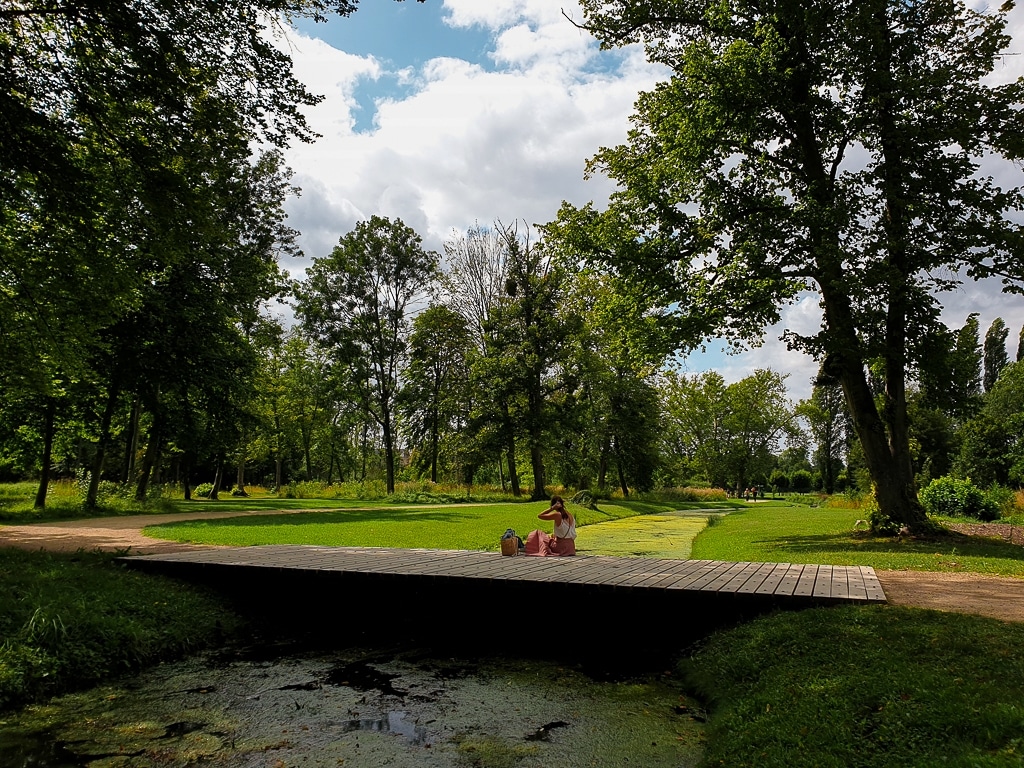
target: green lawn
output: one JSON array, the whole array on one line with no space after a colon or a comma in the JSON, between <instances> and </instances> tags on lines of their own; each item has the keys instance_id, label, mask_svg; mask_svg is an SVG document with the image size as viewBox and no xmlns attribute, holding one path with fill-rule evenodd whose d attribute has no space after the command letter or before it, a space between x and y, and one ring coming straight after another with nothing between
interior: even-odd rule
<instances>
[{"instance_id":1,"label":"green lawn","mask_svg":"<svg viewBox=\"0 0 1024 768\"><path fill-rule=\"evenodd\" d=\"M781 613L715 634L701 650L680 665L691 691L707 701L711 714L703 765L760 768L930 768L940 766L1024 766L1024 626L971 616L903 608L850 606Z\"/></svg>"},{"instance_id":2,"label":"green lawn","mask_svg":"<svg viewBox=\"0 0 1024 768\"><path fill-rule=\"evenodd\" d=\"M1024 577L1024 548L998 541L960 535L904 539L875 538L853 528L859 514L856 510L794 506L783 501L764 501L744 507L721 507L716 526L705 528L709 506L629 500L601 503L597 511L573 505L581 530L577 544L581 553L762 562L785 562L872 566L880 569L967 572ZM207 502L183 507L196 510L267 509L269 514L227 519L188 521L145 528L147 535L177 541L242 546L265 544L313 544L331 546L421 547L445 549L497 550L501 534L509 527L524 537L535 527L549 532L552 524L535 518L548 502L401 506L343 501L269 499L249 502L229 503ZM286 514L272 514L276 510L299 508L311 511ZM703 511L676 512L691 506L704 506Z\"/></svg>"},{"instance_id":3,"label":"green lawn","mask_svg":"<svg viewBox=\"0 0 1024 768\"><path fill-rule=\"evenodd\" d=\"M501 535L510 527L524 538L534 527L551 532L551 523L537 519L537 514L549 506L548 502L504 503L504 504L397 507L389 505L277 515L272 514L225 519L187 521L147 527L144 533L158 538L187 542L241 546L268 544L312 544L330 546L420 547L442 549L498 550ZM580 527L645 514L671 511L679 507L679 503L662 503L622 501L601 503L597 511L570 504ZM587 534L580 533L582 547Z\"/></svg>"},{"instance_id":4,"label":"green lawn","mask_svg":"<svg viewBox=\"0 0 1024 768\"><path fill-rule=\"evenodd\" d=\"M693 543L692 558L761 562L784 562L847 565L866 565L885 570L911 570L965 572L1024 577L1024 548L1000 541L956 534L927 538L892 539L871 537L864 532L854 531L854 525L861 513L855 510L787 506L784 502L766 501L734 512L721 519L720 523L701 532Z\"/></svg>"}]
</instances>

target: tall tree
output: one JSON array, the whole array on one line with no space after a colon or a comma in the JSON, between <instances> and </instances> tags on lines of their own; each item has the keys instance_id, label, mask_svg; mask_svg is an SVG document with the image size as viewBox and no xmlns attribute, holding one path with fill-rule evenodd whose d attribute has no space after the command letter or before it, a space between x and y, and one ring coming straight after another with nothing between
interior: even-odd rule
<instances>
[{"instance_id":1,"label":"tall tree","mask_svg":"<svg viewBox=\"0 0 1024 768\"><path fill-rule=\"evenodd\" d=\"M161 0L97 0L89 2L26 0L0 5L0 168L0 320L7 331L0 340L0 379L32 380L34 390L45 393L57 370L78 376L100 331L134 306L149 274L136 259L140 233L159 231L169 240L187 231L191 167L178 162L190 144L209 138L208 125L228 120L248 138L283 145L289 137L314 138L301 110L320 101L294 78L287 52L274 43L272 29L286 17L304 15L322 19L330 10L347 16L356 6L347 0L227 0L215 3Z\"/></svg>"},{"instance_id":2,"label":"tall tree","mask_svg":"<svg viewBox=\"0 0 1024 768\"><path fill-rule=\"evenodd\" d=\"M666 415L666 432L672 436L672 442L704 480L717 487L728 488L733 484L726 467L729 437L726 422L729 414L725 380L717 371L711 371L693 376L684 376L670 370L665 372L662 390Z\"/></svg>"},{"instance_id":3,"label":"tall tree","mask_svg":"<svg viewBox=\"0 0 1024 768\"><path fill-rule=\"evenodd\" d=\"M997 317L992 323L986 333L984 341L984 365L983 384L985 393L991 391L1001 371L1010 362L1006 350L1006 340L1010 331L1001 317Z\"/></svg>"},{"instance_id":4,"label":"tall tree","mask_svg":"<svg viewBox=\"0 0 1024 768\"><path fill-rule=\"evenodd\" d=\"M999 483L1005 485L1012 483L1018 486L1024 484L1024 362L1016 362L1007 366L987 396L977 416L968 423L962 431L962 448L955 464L956 472L981 484Z\"/></svg>"},{"instance_id":5,"label":"tall tree","mask_svg":"<svg viewBox=\"0 0 1024 768\"><path fill-rule=\"evenodd\" d=\"M393 493L395 486L395 402L407 357L412 309L424 299L437 270L437 255L422 248L420 237L400 220L393 220L375 215L357 224L353 230L342 237L329 256L314 259L304 282L297 287L297 312L306 330L321 343L332 349L338 364L348 367L363 409L380 427L383 433L387 493Z\"/></svg>"},{"instance_id":6,"label":"tall tree","mask_svg":"<svg viewBox=\"0 0 1024 768\"><path fill-rule=\"evenodd\" d=\"M564 274L554 255L542 242L533 239L528 226L522 233L515 224L499 228L508 254L505 293L498 305L494 319L495 334L492 340L493 356L503 361L500 369L510 388L509 393L520 398L521 412L518 422L528 445L533 476L532 499L537 500L546 497L546 469L543 456L546 439L550 433L550 393L560 386L553 370L563 356L563 343L569 332L571 321L561 310L564 288Z\"/></svg>"},{"instance_id":7,"label":"tall tree","mask_svg":"<svg viewBox=\"0 0 1024 768\"><path fill-rule=\"evenodd\" d=\"M504 488L506 475L513 495L518 498L521 494L520 480L516 458L516 422L513 416L512 394L508 380L502 372L503 367L497 342L498 327L495 317L506 288L509 256L508 244L500 227L484 227L477 224L462 234L455 234L444 243L446 269L438 284L438 299L464 318L473 342L470 371L476 394L472 433L483 454L492 445L498 459L499 470ZM507 471L502 468L502 453Z\"/></svg>"},{"instance_id":8,"label":"tall tree","mask_svg":"<svg viewBox=\"0 0 1024 768\"><path fill-rule=\"evenodd\" d=\"M583 0L586 25L606 46L644 42L649 58L671 68L672 78L638 99L627 145L600 151L589 167L620 182L606 212L565 206L560 215L565 237L580 249L663 293L665 306L672 308L681 346L689 346L712 334L738 342L757 338L780 317L780 307L810 289L819 295L823 311L822 330L810 337L787 331L789 345L813 355L842 387L884 515L913 528L926 527L926 515L917 498L907 424L906 381L925 337L938 323L937 292L955 287L958 275L1002 277L1009 286L1019 286L1024 270L1020 257L1021 230L1009 214L1023 204L1019 190L1004 191L977 170L981 156L1021 157L1024 81L994 86L987 79L1007 42L1005 11L978 13L953 0L785 0L706 3L696 0ZM875 360L884 388L876 402L866 369Z\"/></svg>"},{"instance_id":9,"label":"tall tree","mask_svg":"<svg viewBox=\"0 0 1024 768\"><path fill-rule=\"evenodd\" d=\"M839 474L843 468L843 457L846 439L845 431L846 415L845 402L838 387L814 383L811 398L801 401L796 408L796 415L807 421L815 446L813 453L814 463L821 476L824 491L829 494L834 492Z\"/></svg>"},{"instance_id":10,"label":"tall tree","mask_svg":"<svg viewBox=\"0 0 1024 768\"><path fill-rule=\"evenodd\" d=\"M616 472L620 489L627 496L630 486L642 491L651 488L661 464L661 403L656 391L656 376L670 350L657 318L633 287L593 270L572 270L568 261L564 313L579 321L566 340L569 350L564 378L565 386L556 407L562 458L562 484L575 487L587 487L596 474L598 488L605 489L609 469Z\"/></svg>"},{"instance_id":11,"label":"tall tree","mask_svg":"<svg viewBox=\"0 0 1024 768\"><path fill-rule=\"evenodd\" d=\"M719 373L712 371L688 377L669 372L665 374L663 393L665 398L666 430L676 434L674 442L682 447L693 466L706 480L717 487L743 489L756 477L768 471L783 439L788 435L797 435L792 407L787 398L783 375L767 369L760 369L743 379L727 386Z\"/></svg>"},{"instance_id":12,"label":"tall tree","mask_svg":"<svg viewBox=\"0 0 1024 768\"><path fill-rule=\"evenodd\" d=\"M414 445L420 446L428 468L431 482L438 483L438 466L442 440L449 437L460 441L468 438L460 433L467 421L466 406L469 399L467 357L470 335L463 317L444 305L434 304L415 317L410 343L410 361L401 395L401 406L409 436Z\"/></svg>"}]
</instances>

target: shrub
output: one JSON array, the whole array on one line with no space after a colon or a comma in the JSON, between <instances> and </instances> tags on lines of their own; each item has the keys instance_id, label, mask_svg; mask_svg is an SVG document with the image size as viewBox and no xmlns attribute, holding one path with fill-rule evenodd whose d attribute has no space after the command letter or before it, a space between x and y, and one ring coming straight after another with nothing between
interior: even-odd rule
<instances>
[{"instance_id":1,"label":"shrub","mask_svg":"<svg viewBox=\"0 0 1024 768\"><path fill-rule=\"evenodd\" d=\"M988 497L969 480L963 480L945 476L933 480L919 495L920 501L929 514L957 517L969 517L987 521L999 518L999 505Z\"/></svg>"},{"instance_id":2,"label":"shrub","mask_svg":"<svg viewBox=\"0 0 1024 768\"><path fill-rule=\"evenodd\" d=\"M728 495L725 490L718 488L702 488L688 487L682 488L677 487L673 488L663 488L649 495L659 500L674 502L703 502L724 501L728 500Z\"/></svg>"},{"instance_id":3,"label":"shrub","mask_svg":"<svg viewBox=\"0 0 1024 768\"><path fill-rule=\"evenodd\" d=\"M780 491L784 493L790 489L790 477L784 472L780 470L776 470L771 475L769 479L769 485L777 491Z\"/></svg>"},{"instance_id":4,"label":"shrub","mask_svg":"<svg viewBox=\"0 0 1024 768\"><path fill-rule=\"evenodd\" d=\"M208 498L210 497L213 491L213 483L202 483L193 489L193 496L197 497Z\"/></svg>"},{"instance_id":5,"label":"shrub","mask_svg":"<svg viewBox=\"0 0 1024 768\"><path fill-rule=\"evenodd\" d=\"M872 484L872 491L864 497L863 511L867 516L871 529L875 534L890 536L896 536L900 531L902 526L881 510L877 502L874 486Z\"/></svg>"},{"instance_id":6,"label":"shrub","mask_svg":"<svg viewBox=\"0 0 1024 768\"><path fill-rule=\"evenodd\" d=\"M985 491L985 498L993 504L999 511L999 515L1005 517L1013 515L1016 510L1016 494L1014 490L1000 485L994 485Z\"/></svg>"},{"instance_id":7,"label":"shrub","mask_svg":"<svg viewBox=\"0 0 1024 768\"><path fill-rule=\"evenodd\" d=\"M791 489L795 492L806 492L811 489L813 482L813 476L808 470L798 470L793 472L790 478Z\"/></svg>"}]
</instances>

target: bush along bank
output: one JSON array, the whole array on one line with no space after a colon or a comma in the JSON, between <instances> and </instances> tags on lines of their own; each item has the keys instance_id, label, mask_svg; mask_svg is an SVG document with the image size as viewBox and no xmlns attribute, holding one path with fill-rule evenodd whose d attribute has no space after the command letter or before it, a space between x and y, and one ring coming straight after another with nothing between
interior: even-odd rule
<instances>
[{"instance_id":1,"label":"bush along bank","mask_svg":"<svg viewBox=\"0 0 1024 768\"><path fill-rule=\"evenodd\" d=\"M0 711L137 670L151 663L180 656L222 641L238 629L239 620L219 598L169 579L131 572L119 565L113 555L97 553L63 554L0 549Z\"/></svg>"}]
</instances>

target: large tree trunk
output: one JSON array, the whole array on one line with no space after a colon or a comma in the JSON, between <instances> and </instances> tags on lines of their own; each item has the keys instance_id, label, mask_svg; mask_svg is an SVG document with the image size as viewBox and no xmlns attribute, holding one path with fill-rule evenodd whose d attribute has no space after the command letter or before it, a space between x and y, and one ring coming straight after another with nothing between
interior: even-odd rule
<instances>
[{"instance_id":1,"label":"large tree trunk","mask_svg":"<svg viewBox=\"0 0 1024 768\"><path fill-rule=\"evenodd\" d=\"M546 474L542 455L543 431L542 415L543 399L539 371L535 371L530 383L529 402L529 442L532 472L534 477L533 490L531 496L532 500L541 500L546 498Z\"/></svg>"},{"instance_id":2,"label":"large tree trunk","mask_svg":"<svg viewBox=\"0 0 1024 768\"><path fill-rule=\"evenodd\" d=\"M221 453L217 456L215 476L210 497L211 500L219 500L219 494L224 477L224 471L225 459L223 453Z\"/></svg>"},{"instance_id":3,"label":"large tree trunk","mask_svg":"<svg viewBox=\"0 0 1024 768\"><path fill-rule=\"evenodd\" d=\"M191 494L191 482L190 478L192 462L192 458L190 454L186 453L183 461L182 472L182 479L184 498L185 501L190 501L192 497Z\"/></svg>"},{"instance_id":4,"label":"large tree trunk","mask_svg":"<svg viewBox=\"0 0 1024 768\"><path fill-rule=\"evenodd\" d=\"M616 467L619 485L625 499L629 497L629 491L623 467L623 463L617 437L613 441L615 457L616 457Z\"/></svg>"},{"instance_id":5,"label":"large tree trunk","mask_svg":"<svg viewBox=\"0 0 1024 768\"><path fill-rule=\"evenodd\" d=\"M163 419L159 412L154 414L152 427L150 431L150 436L143 462L139 475L135 498L139 502L144 502L147 498L150 479L154 468L159 460L162 441Z\"/></svg>"},{"instance_id":6,"label":"large tree trunk","mask_svg":"<svg viewBox=\"0 0 1024 768\"><path fill-rule=\"evenodd\" d=\"M133 399L126 440L124 467L121 478L122 484L126 485L131 481L133 472L135 468L135 459L138 446L138 441L141 410L141 399L137 394Z\"/></svg>"},{"instance_id":7,"label":"large tree trunk","mask_svg":"<svg viewBox=\"0 0 1024 768\"><path fill-rule=\"evenodd\" d=\"M111 384L100 427L100 433L95 452L89 486L84 505L87 510L95 510L98 505L98 489L105 462L105 457L110 438L110 429L113 415L119 395L119 386Z\"/></svg>"},{"instance_id":8,"label":"large tree trunk","mask_svg":"<svg viewBox=\"0 0 1024 768\"><path fill-rule=\"evenodd\" d=\"M597 487L602 491L606 489L607 482L608 457L610 450L610 440L606 435L602 441L599 457Z\"/></svg>"},{"instance_id":9,"label":"large tree trunk","mask_svg":"<svg viewBox=\"0 0 1024 768\"><path fill-rule=\"evenodd\" d=\"M894 522L912 529L923 527L927 520L925 511L918 500L909 437L906 396L906 333L909 302L907 278L911 270L908 253L909 229L906 195L909 172L904 161L904 139L896 125L895 111L898 107L892 73L892 55L887 2L875 2L871 10L876 35L873 40L875 66L865 73L867 95L876 107L882 162L880 166L885 213L884 223L888 289L885 326L885 389L882 419L885 431L872 428L868 430L880 444L873 447L868 466L876 485L876 495L880 511ZM887 437L883 444L879 437Z\"/></svg>"},{"instance_id":10,"label":"large tree trunk","mask_svg":"<svg viewBox=\"0 0 1024 768\"><path fill-rule=\"evenodd\" d=\"M394 493L395 489L395 462L394 441L392 432L391 415L389 409L384 409L382 415L382 425L384 442L385 454L386 493L390 495Z\"/></svg>"},{"instance_id":11,"label":"large tree trunk","mask_svg":"<svg viewBox=\"0 0 1024 768\"><path fill-rule=\"evenodd\" d=\"M513 496L517 498L521 496L521 491L519 478L516 465L516 456L515 437L507 402L503 401L500 404L502 416L502 428L505 434L505 448L509 481L512 490Z\"/></svg>"},{"instance_id":12,"label":"large tree trunk","mask_svg":"<svg viewBox=\"0 0 1024 768\"><path fill-rule=\"evenodd\" d=\"M507 469L509 478L509 482L513 496L517 498L522 495L521 491L519 478L516 465L516 459L515 438L510 433L506 441L506 445L505 449L507 461Z\"/></svg>"},{"instance_id":13,"label":"large tree trunk","mask_svg":"<svg viewBox=\"0 0 1024 768\"><path fill-rule=\"evenodd\" d=\"M54 425L56 404L54 398L47 396L43 416L43 449L41 461L40 481L34 501L34 509L45 509L46 499L50 477L52 458L52 450L54 434Z\"/></svg>"},{"instance_id":14,"label":"large tree trunk","mask_svg":"<svg viewBox=\"0 0 1024 768\"><path fill-rule=\"evenodd\" d=\"M431 459L430 476L431 482L436 484L438 475L437 472L439 445L439 422L440 418L436 404L432 411L431 418ZM438 395L435 392L435 402Z\"/></svg>"},{"instance_id":15,"label":"large tree trunk","mask_svg":"<svg viewBox=\"0 0 1024 768\"><path fill-rule=\"evenodd\" d=\"M361 437L361 473L360 482L365 482L367 473L368 436L368 425L364 420Z\"/></svg>"},{"instance_id":16,"label":"large tree trunk","mask_svg":"<svg viewBox=\"0 0 1024 768\"><path fill-rule=\"evenodd\" d=\"M311 429L307 426L303 426L301 430L302 443L304 462L306 473L306 480L313 480L311 458Z\"/></svg>"},{"instance_id":17,"label":"large tree trunk","mask_svg":"<svg viewBox=\"0 0 1024 768\"><path fill-rule=\"evenodd\" d=\"M533 490L531 496L531 500L541 500L547 498L546 489L545 467L543 463L542 450L540 445L531 440L530 452L531 456L531 465L534 477L534 481Z\"/></svg>"},{"instance_id":18,"label":"large tree trunk","mask_svg":"<svg viewBox=\"0 0 1024 768\"><path fill-rule=\"evenodd\" d=\"M239 495L245 496L249 495L245 491L245 463L246 465L244 454L239 459L236 476L236 486L239 492Z\"/></svg>"},{"instance_id":19,"label":"large tree trunk","mask_svg":"<svg viewBox=\"0 0 1024 768\"><path fill-rule=\"evenodd\" d=\"M858 351L859 345L853 326L848 297L834 286L843 284L838 276L835 282L823 281L822 286L826 317L831 332L833 350L823 367L825 373L839 379L864 455L866 464L874 485L880 512L894 524L914 530L926 526L927 516L919 501L910 456L905 397L901 397L904 383L893 381L891 390L887 395L888 429L877 409L865 372L865 363ZM892 367L892 375L898 375L899 365Z\"/></svg>"}]
</instances>

